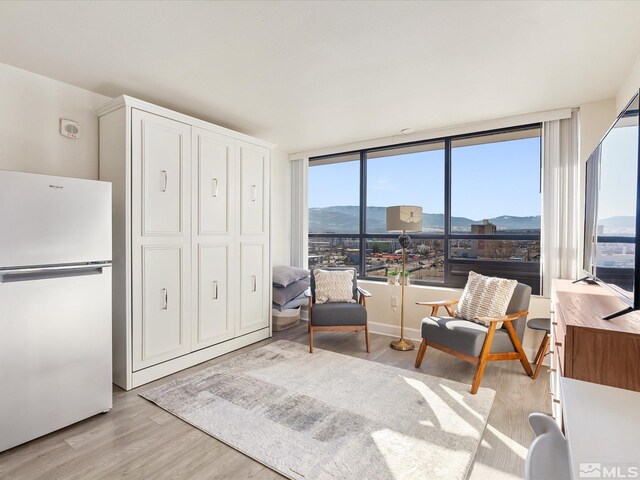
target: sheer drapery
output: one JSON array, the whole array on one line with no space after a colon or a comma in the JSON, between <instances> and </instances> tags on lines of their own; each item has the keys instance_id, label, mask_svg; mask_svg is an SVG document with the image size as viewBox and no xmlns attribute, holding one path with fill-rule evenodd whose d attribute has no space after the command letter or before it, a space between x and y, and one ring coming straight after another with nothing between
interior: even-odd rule
<instances>
[{"instance_id":1,"label":"sheer drapery","mask_svg":"<svg viewBox=\"0 0 640 480\"><path fill-rule=\"evenodd\" d=\"M579 247L582 235L582 229L580 225L580 192L579 129L579 112L576 110L572 112L571 118L544 122L542 138L543 145L542 192L542 229L541 236L543 295L550 296L552 278L574 279L578 274L580 262L579 255Z\"/></svg>"},{"instance_id":2,"label":"sheer drapery","mask_svg":"<svg viewBox=\"0 0 640 480\"><path fill-rule=\"evenodd\" d=\"M307 250L308 240L307 182L308 168L308 159L304 158L291 161L291 237L291 265L301 268L307 268L307 260L308 254Z\"/></svg>"}]
</instances>

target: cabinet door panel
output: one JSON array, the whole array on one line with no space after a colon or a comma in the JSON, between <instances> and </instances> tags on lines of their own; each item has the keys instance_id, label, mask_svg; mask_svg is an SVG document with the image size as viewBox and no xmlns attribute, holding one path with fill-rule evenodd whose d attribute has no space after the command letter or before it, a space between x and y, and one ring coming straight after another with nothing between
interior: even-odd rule
<instances>
[{"instance_id":1,"label":"cabinet door panel","mask_svg":"<svg viewBox=\"0 0 640 480\"><path fill-rule=\"evenodd\" d=\"M177 357L190 351L189 324L185 309L185 277L183 248L179 246L144 246L142 250L141 275L141 295L138 299L138 305L135 305L133 346L134 350L134 371Z\"/></svg>"},{"instance_id":2,"label":"cabinet door panel","mask_svg":"<svg viewBox=\"0 0 640 480\"><path fill-rule=\"evenodd\" d=\"M140 232L141 236L174 236L184 234L186 212L188 208L186 194L187 171L190 142L190 127L185 124L152 114L133 109L132 151L134 199L140 198L139 203L141 228ZM134 208L138 205L135 201Z\"/></svg>"},{"instance_id":3,"label":"cabinet door panel","mask_svg":"<svg viewBox=\"0 0 640 480\"><path fill-rule=\"evenodd\" d=\"M232 184L232 166L235 153L235 139L201 129L194 129L195 144L197 149L194 166L197 170L194 175L194 188L197 192L197 203L193 204L197 211L198 235L226 235L230 233L230 220L231 210L230 194L233 189L228 187Z\"/></svg>"},{"instance_id":4,"label":"cabinet door panel","mask_svg":"<svg viewBox=\"0 0 640 480\"><path fill-rule=\"evenodd\" d=\"M269 154L268 149L243 142L238 142L238 149L240 160L240 197L241 235L264 235L267 229L266 224L267 220L266 215L268 207L267 186Z\"/></svg>"},{"instance_id":5,"label":"cabinet door panel","mask_svg":"<svg viewBox=\"0 0 640 480\"><path fill-rule=\"evenodd\" d=\"M232 293L229 287L229 279L230 246L226 244L201 244L198 248L198 262L196 267L198 273L196 315L196 322L193 334L193 349L203 348L232 338L234 334L234 328L230 297Z\"/></svg>"},{"instance_id":6,"label":"cabinet door panel","mask_svg":"<svg viewBox=\"0 0 640 480\"><path fill-rule=\"evenodd\" d=\"M268 277L266 269L267 253L265 244L244 242L240 247L240 313L235 335L240 335L268 327L270 306L268 302Z\"/></svg>"}]
</instances>

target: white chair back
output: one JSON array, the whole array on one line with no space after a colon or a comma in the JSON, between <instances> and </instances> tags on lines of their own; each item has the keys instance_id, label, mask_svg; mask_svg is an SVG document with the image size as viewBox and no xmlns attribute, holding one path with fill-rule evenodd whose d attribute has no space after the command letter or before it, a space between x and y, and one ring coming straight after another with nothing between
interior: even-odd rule
<instances>
[{"instance_id":1,"label":"white chair back","mask_svg":"<svg viewBox=\"0 0 640 480\"><path fill-rule=\"evenodd\" d=\"M554 419L546 414L532 412L529 416L529 422L537 437L532 443L529 449L525 464L525 480L568 480L572 479L567 441Z\"/></svg>"}]
</instances>

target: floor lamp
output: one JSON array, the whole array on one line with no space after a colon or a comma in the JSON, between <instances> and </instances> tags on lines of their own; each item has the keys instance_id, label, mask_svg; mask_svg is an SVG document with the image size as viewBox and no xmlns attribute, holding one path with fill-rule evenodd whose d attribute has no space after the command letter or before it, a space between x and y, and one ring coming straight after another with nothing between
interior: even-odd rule
<instances>
[{"instance_id":1,"label":"floor lamp","mask_svg":"<svg viewBox=\"0 0 640 480\"><path fill-rule=\"evenodd\" d=\"M422 232L422 207L416 206L403 206L391 206L386 208L386 229L390 232L401 232L398 241L402 249L401 299L401 310L400 339L391 342L390 347L397 350L406 351L412 350L416 347L413 342L404 339L404 314L405 292L406 276L405 278L406 255L406 248L410 245L411 239L407 232Z\"/></svg>"}]
</instances>

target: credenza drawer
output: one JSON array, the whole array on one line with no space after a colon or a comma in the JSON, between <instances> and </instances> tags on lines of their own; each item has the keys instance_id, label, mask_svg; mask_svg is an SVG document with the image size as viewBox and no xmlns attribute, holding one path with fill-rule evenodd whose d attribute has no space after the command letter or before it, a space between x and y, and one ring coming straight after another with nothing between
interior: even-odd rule
<instances>
[{"instance_id":1,"label":"credenza drawer","mask_svg":"<svg viewBox=\"0 0 640 480\"><path fill-rule=\"evenodd\" d=\"M564 375L564 348L562 347L554 346L552 352L553 350L553 357L555 357L556 369L559 375Z\"/></svg>"}]
</instances>

